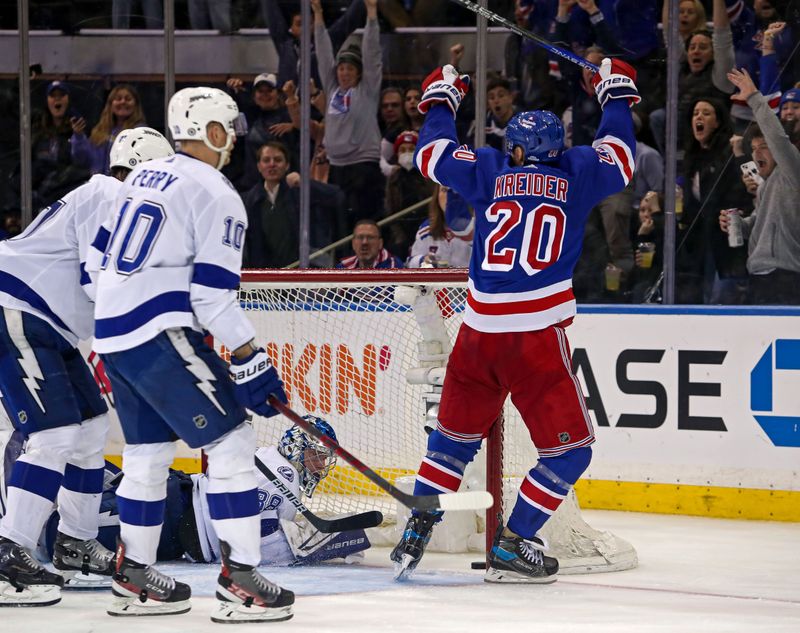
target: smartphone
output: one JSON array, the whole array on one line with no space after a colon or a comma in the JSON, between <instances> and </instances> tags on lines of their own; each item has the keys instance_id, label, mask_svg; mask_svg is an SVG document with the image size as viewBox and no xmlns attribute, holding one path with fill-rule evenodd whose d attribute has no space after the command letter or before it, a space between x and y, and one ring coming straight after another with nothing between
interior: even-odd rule
<instances>
[{"instance_id":1,"label":"smartphone","mask_svg":"<svg viewBox=\"0 0 800 633\"><path fill-rule=\"evenodd\" d=\"M750 176L753 180L759 184L763 183L763 178L759 175L756 163L754 161L750 161L739 166L744 176Z\"/></svg>"}]
</instances>

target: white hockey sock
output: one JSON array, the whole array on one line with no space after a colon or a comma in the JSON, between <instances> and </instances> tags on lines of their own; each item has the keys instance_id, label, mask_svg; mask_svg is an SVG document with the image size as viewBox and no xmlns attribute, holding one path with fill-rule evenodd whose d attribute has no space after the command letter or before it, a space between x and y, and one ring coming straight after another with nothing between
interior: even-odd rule
<instances>
[{"instance_id":1,"label":"white hockey sock","mask_svg":"<svg viewBox=\"0 0 800 633\"><path fill-rule=\"evenodd\" d=\"M120 536L126 548L126 557L136 562L148 565L154 564L166 505L166 485L169 467L174 457L176 446L174 442L170 443L126 445L123 454L123 478L117 490L117 498L121 525Z\"/></svg>"},{"instance_id":2,"label":"white hockey sock","mask_svg":"<svg viewBox=\"0 0 800 633\"><path fill-rule=\"evenodd\" d=\"M54 503L63 477L61 472L32 463L29 455L21 455L13 468L7 496L7 511L0 522L0 535L10 539L30 549L35 548L44 525L53 510Z\"/></svg>"},{"instance_id":3,"label":"white hockey sock","mask_svg":"<svg viewBox=\"0 0 800 633\"><path fill-rule=\"evenodd\" d=\"M67 464L61 490L58 495L58 505L60 518L58 530L63 533L81 540L93 539L97 536L99 511L102 495L104 468L84 469L71 464Z\"/></svg>"},{"instance_id":4,"label":"white hockey sock","mask_svg":"<svg viewBox=\"0 0 800 633\"><path fill-rule=\"evenodd\" d=\"M242 424L225 435L216 442L203 448L208 456L208 488L206 494L211 521L218 538L231 546L231 559L239 564L256 565L260 562L260 510L258 501L257 482L254 470L255 436L253 429L247 424Z\"/></svg>"},{"instance_id":5,"label":"white hockey sock","mask_svg":"<svg viewBox=\"0 0 800 633\"><path fill-rule=\"evenodd\" d=\"M220 540L228 543L231 548L231 559L237 563L257 566L261 560L260 543L260 517L257 515L245 517L221 520L213 519L211 521L215 531Z\"/></svg>"}]
</instances>

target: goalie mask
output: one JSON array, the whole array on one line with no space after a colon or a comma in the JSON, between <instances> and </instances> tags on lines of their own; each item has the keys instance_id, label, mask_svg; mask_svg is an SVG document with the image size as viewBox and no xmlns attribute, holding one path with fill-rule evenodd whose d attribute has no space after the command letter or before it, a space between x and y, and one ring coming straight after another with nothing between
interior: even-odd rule
<instances>
[{"instance_id":1,"label":"goalie mask","mask_svg":"<svg viewBox=\"0 0 800 633\"><path fill-rule=\"evenodd\" d=\"M555 161L560 157L564 149L564 127L559 117L550 111L536 110L516 114L509 122L505 130L506 154L510 157L515 147L520 146L524 153L524 163Z\"/></svg>"},{"instance_id":2,"label":"goalie mask","mask_svg":"<svg viewBox=\"0 0 800 633\"><path fill-rule=\"evenodd\" d=\"M174 151L165 137L154 129L147 127L140 127L122 131L116 136L109 153L110 168L124 168L130 170L142 162L174 155Z\"/></svg>"},{"instance_id":3,"label":"goalie mask","mask_svg":"<svg viewBox=\"0 0 800 633\"><path fill-rule=\"evenodd\" d=\"M221 169L226 163L232 149L236 136L244 136L247 132L247 126L244 115L240 114L235 101L222 90L208 87L194 87L183 89L175 93L170 100L168 110L168 124L174 140L200 140L209 148L219 153L219 160L216 168ZM213 122L219 123L224 129L227 135L226 145L219 147L214 146L207 138L207 126Z\"/></svg>"},{"instance_id":4,"label":"goalie mask","mask_svg":"<svg viewBox=\"0 0 800 633\"><path fill-rule=\"evenodd\" d=\"M297 426L292 426L284 434L278 445L278 450L298 471L300 488L306 496L311 497L318 484L329 474L336 464L336 457L332 450ZM303 418L312 424L321 432L336 441L336 435L333 429L326 421L314 416L307 415Z\"/></svg>"}]
</instances>

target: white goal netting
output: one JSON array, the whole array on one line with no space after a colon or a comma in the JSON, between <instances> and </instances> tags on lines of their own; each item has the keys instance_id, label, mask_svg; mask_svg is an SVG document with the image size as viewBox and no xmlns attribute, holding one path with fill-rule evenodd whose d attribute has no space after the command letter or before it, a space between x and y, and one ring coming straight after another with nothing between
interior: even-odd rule
<instances>
[{"instance_id":1,"label":"white goal netting","mask_svg":"<svg viewBox=\"0 0 800 633\"><path fill-rule=\"evenodd\" d=\"M253 271L244 273L239 300L257 329L257 340L264 346L283 379L291 408L299 413L320 416L331 424L341 445L392 483L411 482L426 448L426 425L435 420L447 356L459 327L466 298L465 271L409 270L405 271ZM390 526L399 519L395 501L341 460L306 505L317 514L333 515L379 509ZM537 456L524 425L509 400L506 406L503 433L503 475L500 481L487 481L481 453L465 476L465 485L488 488L497 497L502 486L506 509L512 507L520 478L535 464ZM278 416L271 419L255 419L260 445L277 443L289 423ZM474 536L487 526L481 515L466 520L475 530L464 540L463 548L483 549L483 538ZM586 526L589 541L599 541L605 550L611 550L604 535ZM596 545L576 545L573 535L566 547L596 554ZM583 523L575 504L569 524ZM452 551L454 545L448 541L441 548ZM450 521L464 525L464 516ZM573 531L559 527L559 534Z\"/></svg>"}]
</instances>

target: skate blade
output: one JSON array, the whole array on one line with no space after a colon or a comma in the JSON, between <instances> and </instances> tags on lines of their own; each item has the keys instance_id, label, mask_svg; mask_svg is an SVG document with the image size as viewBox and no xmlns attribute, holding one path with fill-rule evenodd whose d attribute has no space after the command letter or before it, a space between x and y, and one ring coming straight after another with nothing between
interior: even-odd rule
<instances>
[{"instance_id":1,"label":"skate blade","mask_svg":"<svg viewBox=\"0 0 800 633\"><path fill-rule=\"evenodd\" d=\"M410 554L402 554L402 558L400 562L394 562L394 579L397 581L407 580L412 576L416 566L413 565L414 559Z\"/></svg>"},{"instance_id":2,"label":"skate blade","mask_svg":"<svg viewBox=\"0 0 800 633\"><path fill-rule=\"evenodd\" d=\"M291 619L293 615L292 605L272 608L253 606L247 607L241 603L236 603L225 601L218 601L211 615L211 620L216 623L263 622L268 622L283 621Z\"/></svg>"},{"instance_id":3,"label":"skate blade","mask_svg":"<svg viewBox=\"0 0 800 633\"><path fill-rule=\"evenodd\" d=\"M37 585L19 590L8 582L0 580L0 607L42 607L57 604L62 599L59 585Z\"/></svg>"},{"instance_id":4,"label":"skate blade","mask_svg":"<svg viewBox=\"0 0 800 633\"><path fill-rule=\"evenodd\" d=\"M551 584L557 581L557 577L555 574L550 576L535 577L524 575L511 571L489 568L485 573L484 578L484 582L490 583L507 584Z\"/></svg>"},{"instance_id":5,"label":"skate blade","mask_svg":"<svg viewBox=\"0 0 800 633\"><path fill-rule=\"evenodd\" d=\"M111 576L90 573L86 574L77 570L73 571L59 570L65 580L64 589L73 591L80 590L85 590L106 589L111 587Z\"/></svg>"},{"instance_id":6,"label":"skate blade","mask_svg":"<svg viewBox=\"0 0 800 633\"><path fill-rule=\"evenodd\" d=\"M165 603L153 600L148 600L141 602L139 598L123 597L115 597L111 606L107 609L107 613L112 616L121 617L150 616L175 615L186 613L191 610L191 604L189 600L175 602Z\"/></svg>"}]
</instances>

